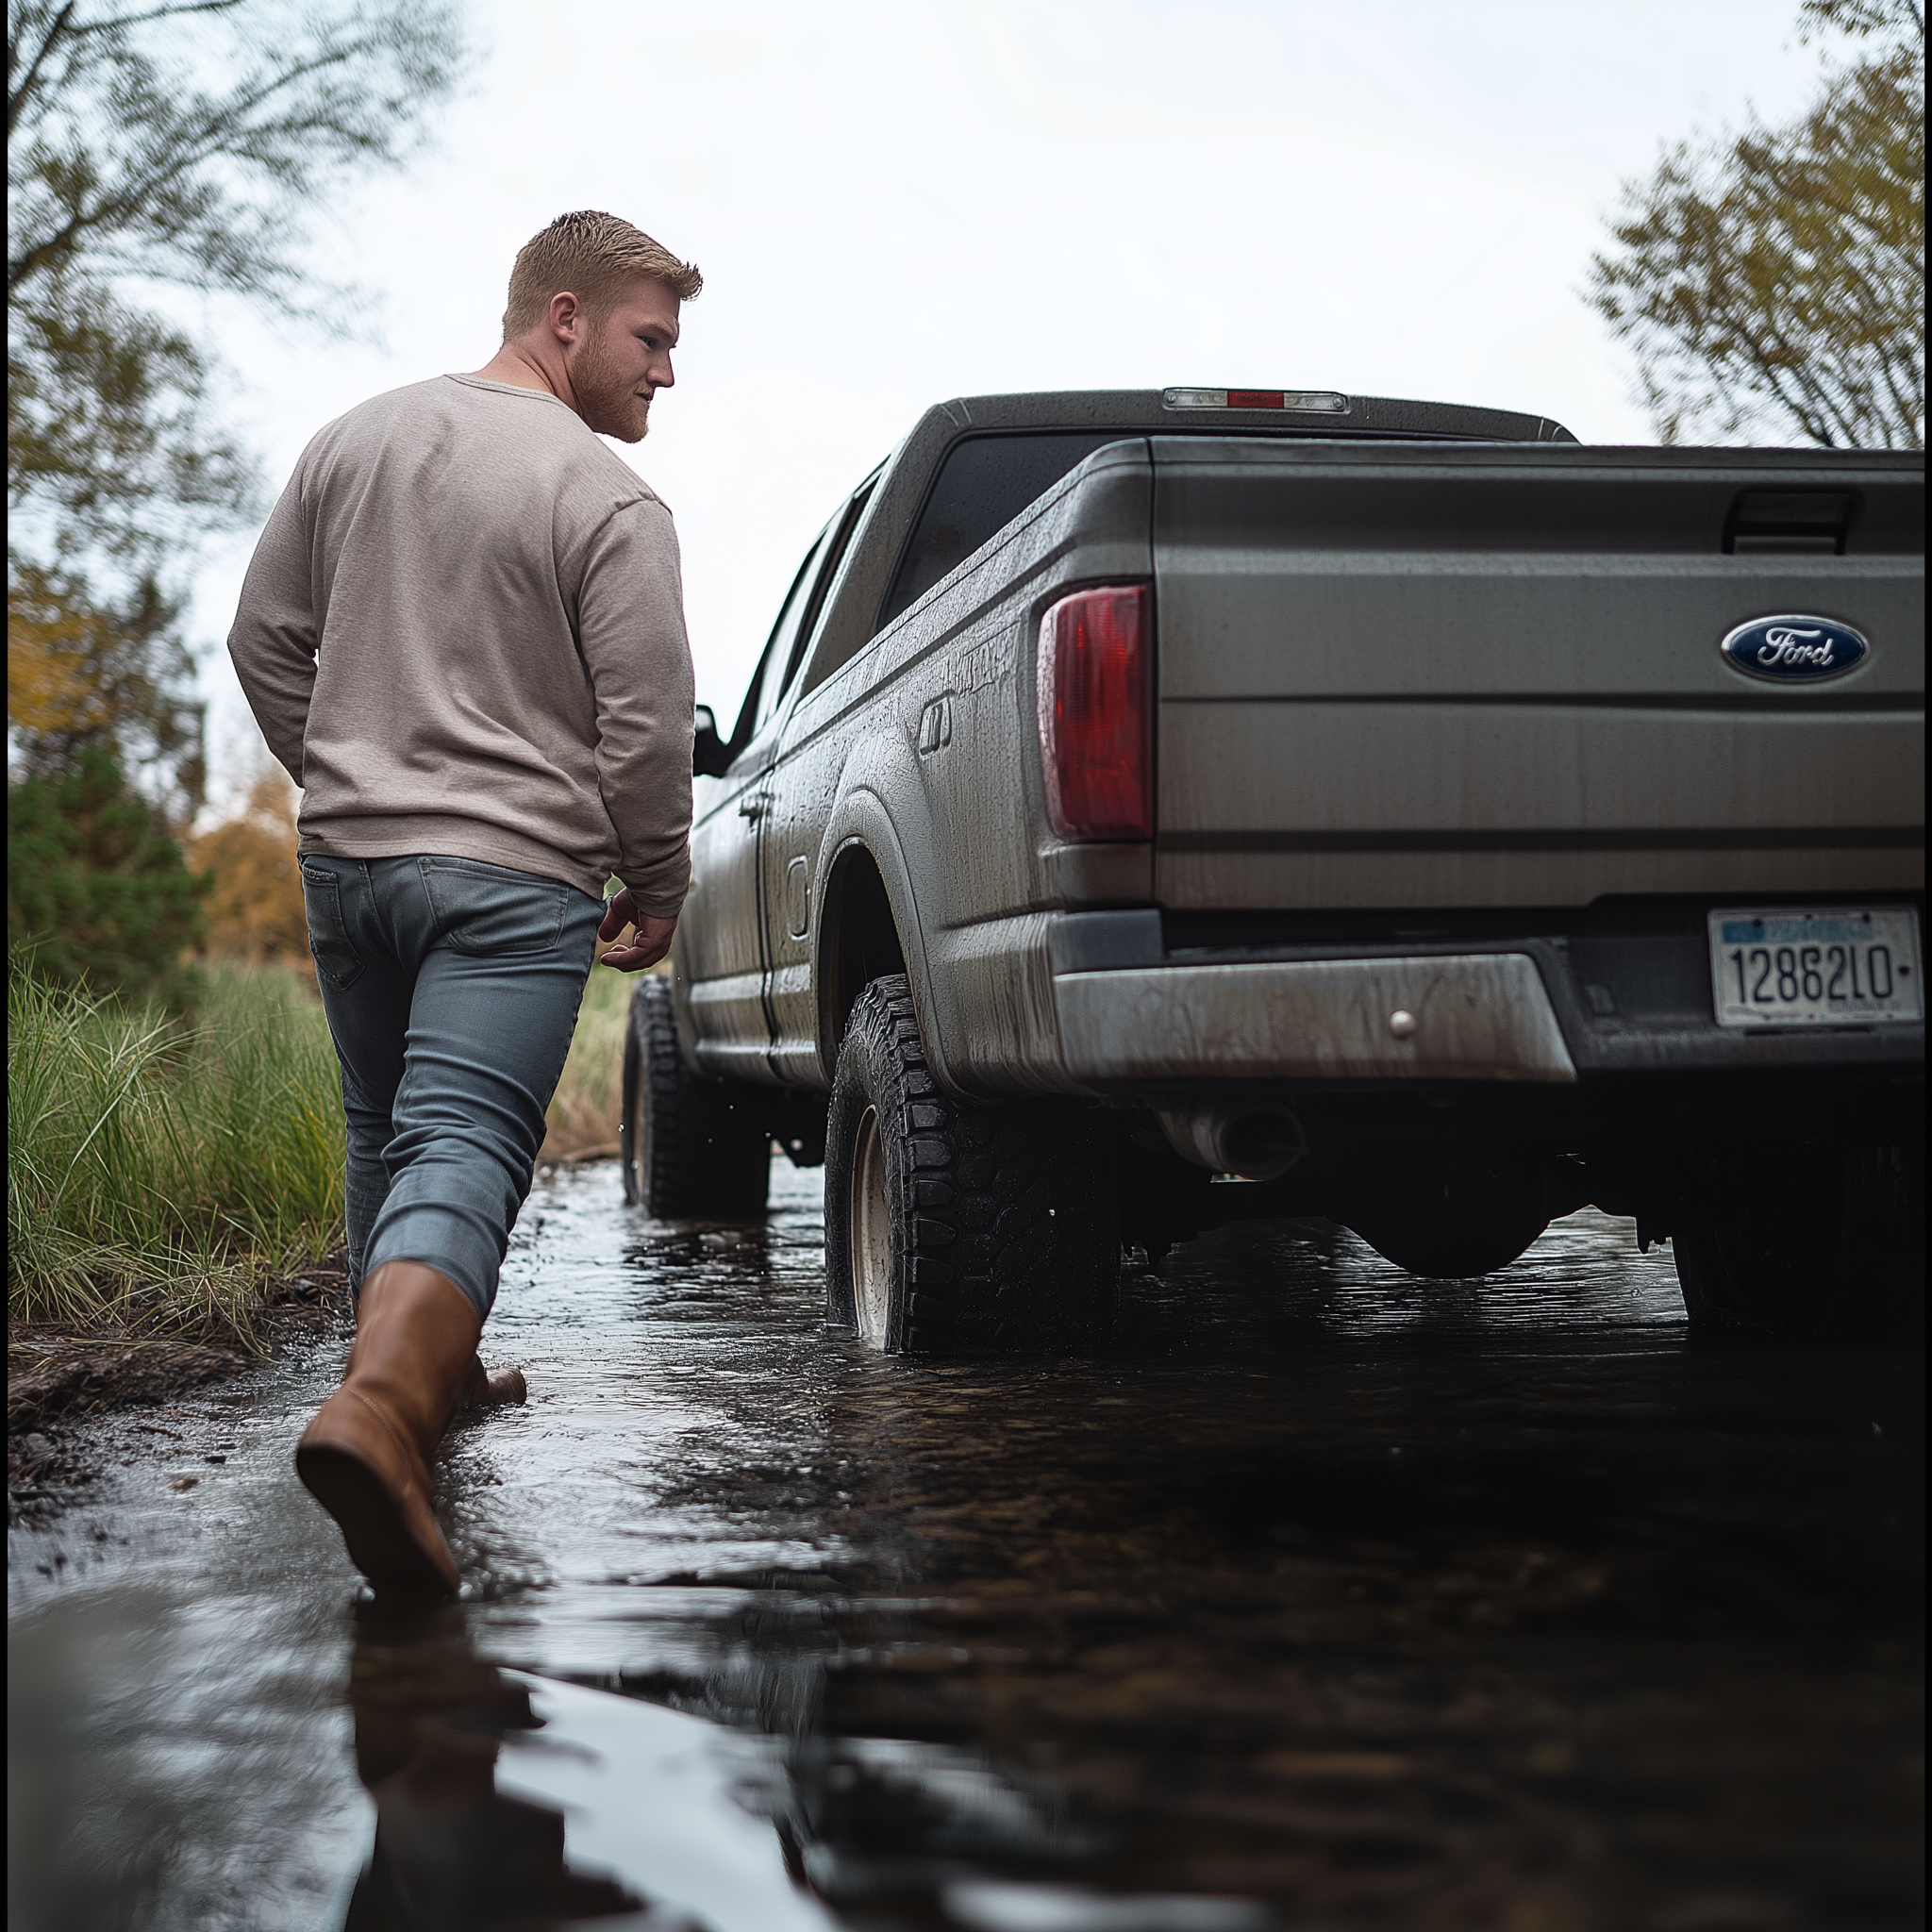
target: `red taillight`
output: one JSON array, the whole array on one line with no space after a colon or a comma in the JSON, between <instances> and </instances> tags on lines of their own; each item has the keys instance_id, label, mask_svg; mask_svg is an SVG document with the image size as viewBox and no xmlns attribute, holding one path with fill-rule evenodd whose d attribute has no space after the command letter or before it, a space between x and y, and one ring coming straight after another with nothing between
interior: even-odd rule
<instances>
[{"instance_id":1,"label":"red taillight","mask_svg":"<svg viewBox=\"0 0 1932 1932\"><path fill-rule=\"evenodd\" d=\"M1152 837L1151 649L1149 589L1145 585L1088 590L1070 594L1048 608L1041 619L1037 673L1039 721L1047 808L1054 829L1064 838L1090 840L1143 840Z\"/></svg>"}]
</instances>

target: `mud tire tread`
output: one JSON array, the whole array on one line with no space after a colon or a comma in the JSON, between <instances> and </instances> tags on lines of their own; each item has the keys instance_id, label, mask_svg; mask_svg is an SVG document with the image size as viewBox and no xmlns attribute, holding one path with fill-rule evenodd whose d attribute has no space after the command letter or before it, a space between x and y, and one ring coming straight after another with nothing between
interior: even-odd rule
<instances>
[{"instance_id":1,"label":"mud tire tread","mask_svg":"<svg viewBox=\"0 0 1932 1932\"><path fill-rule=\"evenodd\" d=\"M659 1219L754 1219L764 1213L769 1187L770 1134L758 1108L758 1091L741 1084L707 1080L691 1073L679 1047L671 981L656 974L641 980L633 993L625 1039L622 1092L624 1198Z\"/></svg>"},{"instance_id":2,"label":"mud tire tread","mask_svg":"<svg viewBox=\"0 0 1932 1932\"><path fill-rule=\"evenodd\" d=\"M853 1008L839 1059L828 1121L825 1208L828 1319L841 1331L855 1334L850 1242L850 1183L858 1123L867 1105L877 1108L887 1155L896 1270L885 1352L913 1356L1029 1356L1090 1346L1111 1324L1119 1279L1120 1245L1110 1141L1089 1110L1048 1101L983 1108L962 1106L941 1091L930 1071L907 977L896 974L871 982Z\"/></svg>"}]
</instances>

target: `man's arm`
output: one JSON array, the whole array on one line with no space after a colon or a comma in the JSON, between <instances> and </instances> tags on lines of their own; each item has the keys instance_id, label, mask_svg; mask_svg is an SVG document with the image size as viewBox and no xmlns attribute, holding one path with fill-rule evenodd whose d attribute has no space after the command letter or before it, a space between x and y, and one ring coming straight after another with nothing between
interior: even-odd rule
<instances>
[{"instance_id":1,"label":"man's arm","mask_svg":"<svg viewBox=\"0 0 1932 1932\"><path fill-rule=\"evenodd\" d=\"M617 875L624 887L608 912L599 935L610 940L635 921L636 943L606 956L606 964L635 972L663 957L689 885L693 679L683 618L677 548L669 513L654 499L624 506L608 521L592 544L578 596L578 636L594 693L598 738L595 753L600 791L618 841Z\"/></svg>"},{"instance_id":2,"label":"man's arm","mask_svg":"<svg viewBox=\"0 0 1932 1932\"><path fill-rule=\"evenodd\" d=\"M313 603L309 533L300 498L300 472L279 498L259 540L246 574L228 647L238 678L269 747L299 789L303 784L304 745L309 705L315 681L319 632Z\"/></svg>"}]
</instances>

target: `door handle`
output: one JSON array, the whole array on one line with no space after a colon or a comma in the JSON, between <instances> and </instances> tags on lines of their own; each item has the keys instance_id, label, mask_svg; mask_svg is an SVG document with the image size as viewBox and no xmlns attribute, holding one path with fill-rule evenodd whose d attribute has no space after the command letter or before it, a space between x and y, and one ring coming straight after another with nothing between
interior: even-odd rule
<instances>
[{"instance_id":1,"label":"door handle","mask_svg":"<svg viewBox=\"0 0 1932 1932\"><path fill-rule=\"evenodd\" d=\"M747 795L741 798L738 808L739 815L747 819L756 820L763 815L770 802L769 794L760 792Z\"/></svg>"}]
</instances>

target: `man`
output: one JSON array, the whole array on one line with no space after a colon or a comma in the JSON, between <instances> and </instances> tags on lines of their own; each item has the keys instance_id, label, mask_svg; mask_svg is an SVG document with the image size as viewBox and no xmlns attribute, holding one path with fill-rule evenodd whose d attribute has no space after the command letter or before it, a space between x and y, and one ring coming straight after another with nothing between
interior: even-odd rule
<instances>
[{"instance_id":1,"label":"man","mask_svg":"<svg viewBox=\"0 0 1932 1932\"><path fill-rule=\"evenodd\" d=\"M377 1585L454 1592L459 1577L431 1509L431 1457L459 1405L525 1398L520 1372L485 1374L476 1352L511 1227L527 1192L597 939L632 938L602 955L605 965L637 972L665 956L687 887L693 704L675 541L669 510L598 436L639 441L656 391L671 387L681 305L700 291L699 272L613 215L564 215L520 251L511 276L502 348L484 368L382 394L325 427L306 450L254 553L228 648L268 744L303 791L299 848L311 946L340 1066L348 1133L346 1217L358 1329L342 1385L311 1421L295 1453L299 1476L339 1524L354 1562Z\"/></svg>"}]
</instances>

